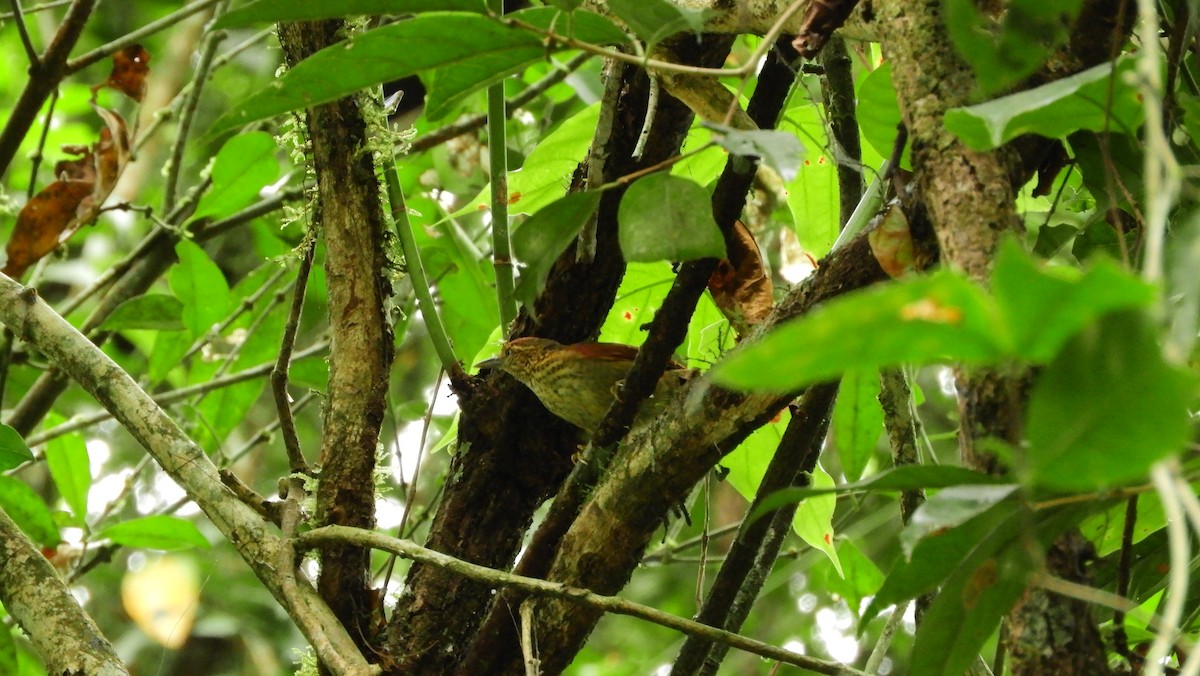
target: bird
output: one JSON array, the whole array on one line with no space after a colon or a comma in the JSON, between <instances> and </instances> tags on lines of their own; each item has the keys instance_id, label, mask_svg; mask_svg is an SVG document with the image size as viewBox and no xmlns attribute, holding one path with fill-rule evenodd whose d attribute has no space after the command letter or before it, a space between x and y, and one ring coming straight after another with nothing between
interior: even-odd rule
<instances>
[{"instance_id":1,"label":"bird","mask_svg":"<svg viewBox=\"0 0 1200 676\"><path fill-rule=\"evenodd\" d=\"M479 369L498 369L504 371L529 388L550 412L593 436L628 374L638 351L636 347L618 343L584 342L566 345L550 339L534 337L523 337L504 343L498 356L478 363ZM642 403L633 423L635 428L655 417L672 394L686 382L692 371L672 360L649 399Z\"/></svg>"}]
</instances>

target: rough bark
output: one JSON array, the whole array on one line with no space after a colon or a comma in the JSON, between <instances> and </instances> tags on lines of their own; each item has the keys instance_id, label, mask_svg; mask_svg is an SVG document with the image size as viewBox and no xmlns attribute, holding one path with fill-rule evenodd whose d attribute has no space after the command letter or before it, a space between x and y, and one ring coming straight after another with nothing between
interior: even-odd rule
<instances>
[{"instance_id":1,"label":"rough bark","mask_svg":"<svg viewBox=\"0 0 1200 676\"><path fill-rule=\"evenodd\" d=\"M349 97L307 111L305 117L318 190L312 218L325 234L329 319L331 335L329 382L326 398L316 517L318 523L374 528L374 472L380 430L384 419L393 339L384 304L390 292L384 243L387 229L373 155L368 149L368 129L359 98ZM330 546L322 549L318 590L359 644L365 648L375 632L374 623L381 620L381 605L369 586L369 550L351 546ZM278 35L290 65L341 39L341 21L281 24Z\"/></svg>"},{"instance_id":2,"label":"rough bark","mask_svg":"<svg viewBox=\"0 0 1200 676\"><path fill-rule=\"evenodd\" d=\"M1005 233L1019 231L1014 196L1045 143L1026 139L990 152L973 152L942 126L948 108L969 104L975 81L970 68L957 54L944 28L941 0L897 0L877 3L878 18L887 31L883 51L892 64L893 81L912 145L913 167L922 200L936 232L944 262L985 284L999 244ZM1064 638L1015 652L1012 668L1015 674L1066 673L1107 673L1103 647L1086 607L1063 598L1032 591L1010 616L1010 627L1020 634L1028 622L1045 630L1034 632L1039 639ZM965 465L990 472L1001 471L1000 462L983 445L990 438L1017 445L1021 436L1020 424L1028 381L1028 374L959 370L958 377L960 418L959 443ZM1097 32L1089 20L1101 20L1112 3L1092 2L1087 7L1067 50L1026 84L1050 80L1103 60L1108 53L1102 47L1113 33ZM1052 555L1065 541L1059 540L1046 561L1052 574L1064 574L1053 566L1066 558ZM1110 17L1101 25L1116 26Z\"/></svg>"},{"instance_id":3,"label":"rough bark","mask_svg":"<svg viewBox=\"0 0 1200 676\"><path fill-rule=\"evenodd\" d=\"M8 613L16 620L45 662L48 674L114 676L128 672L110 643L91 618L80 606L50 563L4 511L0 510L0 599Z\"/></svg>"},{"instance_id":4,"label":"rough bark","mask_svg":"<svg viewBox=\"0 0 1200 676\"><path fill-rule=\"evenodd\" d=\"M547 412L529 390L499 371L469 390L458 392L461 411L459 446L443 500L431 526L427 547L475 563L505 570L512 565L536 507L548 498L570 469L570 457L581 441L576 430ZM410 570L403 593L387 628L386 649L395 659L392 673L448 673L462 656L493 598L491 588L433 567L415 564ZM590 262L579 261L572 246L556 262L535 307L536 317L524 312L517 320L511 338L534 334L567 343L594 338L611 305L625 268L617 243L616 213L623 190L607 190L600 202L597 218L595 256ZM624 66L619 69L619 94L613 112L613 132L606 147L590 151L605 154L605 175L588 181L594 186L661 161L677 153L692 119L690 110L669 96L662 96L647 148L640 160L631 159L646 111L649 81L639 68ZM688 59L706 65L721 63L729 47L696 46L694 39ZM583 174L578 171L572 189L580 189Z\"/></svg>"}]
</instances>

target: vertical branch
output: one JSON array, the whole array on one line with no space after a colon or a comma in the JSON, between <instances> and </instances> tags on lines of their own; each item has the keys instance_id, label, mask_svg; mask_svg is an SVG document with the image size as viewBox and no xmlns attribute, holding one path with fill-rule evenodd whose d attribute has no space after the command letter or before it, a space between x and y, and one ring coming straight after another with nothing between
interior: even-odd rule
<instances>
[{"instance_id":1,"label":"vertical branch","mask_svg":"<svg viewBox=\"0 0 1200 676\"><path fill-rule=\"evenodd\" d=\"M794 503L752 521L743 521L696 619L701 623L735 632L739 631L775 562L798 505ZM839 383L834 382L812 386L803 396L774 454L747 514L753 513L771 494L788 487L809 485L808 477L817 464ZM671 676L714 673L728 650L728 646L690 635L681 649L671 670Z\"/></svg>"},{"instance_id":2,"label":"vertical branch","mask_svg":"<svg viewBox=\"0 0 1200 676\"><path fill-rule=\"evenodd\" d=\"M402 189L395 168L387 168L384 173L393 224L404 254L406 267L411 278L415 295L429 335L443 368L450 376L452 383L463 384L467 377L453 350L448 334L442 322L430 290L430 281L426 274L414 235Z\"/></svg>"},{"instance_id":3,"label":"vertical branch","mask_svg":"<svg viewBox=\"0 0 1200 676\"><path fill-rule=\"evenodd\" d=\"M861 144L856 114L852 62L844 39L835 34L831 36L820 54L820 60L825 72L821 82L823 95L837 167L839 192L840 224L844 226L849 220L863 194L863 181Z\"/></svg>"},{"instance_id":4,"label":"vertical branch","mask_svg":"<svg viewBox=\"0 0 1200 676\"><path fill-rule=\"evenodd\" d=\"M177 134L166 169L167 173L164 184L163 213L169 213L175 208L178 184L190 130L204 85L208 78L217 49L227 34L222 30L209 30L203 41L200 52L200 58L192 81L193 85L187 96L179 121ZM212 22L222 15L229 3L221 2L214 10Z\"/></svg>"},{"instance_id":5,"label":"vertical branch","mask_svg":"<svg viewBox=\"0 0 1200 676\"><path fill-rule=\"evenodd\" d=\"M489 172L491 180L491 206L493 249L493 262L496 279L497 299L500 319L501 335L506 336L516 315L516 304L514 294L514 271L509 233L508 210L506 116L503 81L490 86L487 91L488 111L488 122ZM488 0L488 9L496 15L503 14L503 0ZM442 364L449 370L449 366Z\"/></svg>"},{"instance_id":6,"label":"vertical branch","mask_svg":"<svg viewBox=\"0 0 1200 676\"><path fill-rule=\"evenodd\" d=\"M303 244L304 250L298 268L291 309L286 323L277 360L271 374L271 385L279 417L280 426L289 462L289 468L292 473L307 472L308 468L298 438L291 409L291 402L287 389L289 368L305 297L308 280L313 263L316 245L316 234L311 232Z\"/></svg>"},{"instance_id":7,"label":"vertical branch","mask_svg":"<svg viewBox=\"0 0 1200 676\"><path fill-rule=\"evenodd\" d=\"M325 411L316 512L317 523L374 528L374 475L377 448L384 419L393 340L384 300L391 292L385 244L387 230L376 163L365 116L376 104L363 96L346 98L307 110L305 117L317 187L312 219L325 235L329 319L331 338L329 381ZM318 591L364 651L373 638L382 610L376 594L369 587L369 551L352 545L333 545L322 548ZM290 66L343 38L341 21L280 24L279 37Z\"/></svg>"}]
</instances>

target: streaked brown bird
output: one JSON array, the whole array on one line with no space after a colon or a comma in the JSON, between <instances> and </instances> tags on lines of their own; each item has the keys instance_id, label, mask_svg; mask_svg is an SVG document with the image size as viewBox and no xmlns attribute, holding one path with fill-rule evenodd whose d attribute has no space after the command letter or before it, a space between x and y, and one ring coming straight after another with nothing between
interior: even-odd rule
<instances>
[{"instance_id":1,"label":"streaked brown bird","mask_svg":"<svg viewBox=\"0 0 1200 676\"><path fill-rule=\"evenodd\" d=\"M638 349L625 344L588 342L565 345L549 339L526 337L513 340L502 346L499 356L479 363L479 368L491 368L503 370L531 389L550 412L586 431L589 435L594 434L608 408L616 396L619 385L627 376ZM654 417L673 392L685 383L692 371L673 361L660 380L653 395L642 404L633 424L637 426Z\"/></svg>"}]
</instances>

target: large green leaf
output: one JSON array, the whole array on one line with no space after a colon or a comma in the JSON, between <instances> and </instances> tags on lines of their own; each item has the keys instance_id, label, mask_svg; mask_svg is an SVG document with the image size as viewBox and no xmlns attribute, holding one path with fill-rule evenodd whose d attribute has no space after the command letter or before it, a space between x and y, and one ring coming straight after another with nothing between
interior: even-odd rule
<instances>
[{"instance_id":1,"label":"large green leaf","mask_svg":"<svg viewBox=\"0 0 1200 676\"><path fill-rule=\"evenodd\" d=\"M874 454L877 441L883 429L883 411L878 399L880 384L878 371L852 371L842 378L831 420L832 436L845 475L848 481L855 481L862 477L863 473Z\"/></svg>"},{"instance_id":2,"label":"large green leaf","mask_svg":"<svg viewBox=\"0 0 1200 676\"><path fill-rule=\"evenodd\" d=\"M980 546L994 551L1017 535L1021 525L1017 518L1019 507L1014 499L999 502L965 523L932 533L918 542L909 557L898 560L864 613L864 617L869 617L887 607L916 597L934 590Z\"/></svg>"},{"instance_id":3,"label":"large green leaf","mask_svg":"<svg viewBox=\"0 0 1200 676\"><path fill-rule=\"evenodd\" d=\"M979 10L973 0L945 0L945 21L948 32L958 51L973 67L980 89L986 94L999 92L1016 84L1039 68L1056 48L1066 40L1069 27L1079 13L1082 0L1012 0L1006 4L1003 21L998 31L989 30L994 23L993 19Z\"/></svg>"},{"instance_id":4,"label":"large green leaf","mask_svg":"<svg viewBox=\"0 0 1200 676\"><path fill-rule=\"evenodd\" d=\"M864 77L859 86L856 114L863 138L873 147L877 154L884 158L891 158L902 120L901 114L891 76L891 62L885 61ZM911 147L906 145L901 160L901 168L911 170Z\"/></svg>"},{"instance_id":5,"label":"large green leaf","mask_svg":"<svg viewBox=\"0 0 1200 676\"><path fill-rule=\"evenodd\" d=\"M1183 448L1190 436L1189 404L1194 395L1194 378L1164 361L1156 333L1142 313L1129 311L1110 314L1079 332L1040 375L1030 398L1026 428L1029 445L1023 463L1024 478L1034 485L1052 489L1086 491L1116 486L1145 477L1151 464Z\"/></svg>"},{"instance_id":6,"label":"large green leaf","mask_svg":"<svg viewBox=\"0 0 1200 676\"><path fill-rule=\"evenodd\" d=\"M594 104L574 114L541 140L525 160L520 169L509 174L510 213L535 213L564 195L569 185L572 174L584 158L595 132L599 116L599 104Z\"/></svg>"},{"instance_id":7,"label":"large green leaf","mask_svg":"<svg viewBox=\"0 0 1200 676\"><path fill-rule=\"evenodd\" d=\"M182 303L175 297L164 294L144 294L123 302L112 312L104 322L104 328L114 331L138 329L168 331L177 331L185 328L182 319Z\"/></svg>"},{"instance_id":8,"label":"large green leaf","mask_svg":"<svg viewBox=\"0 0 1200 676\"><path fill-rule=\"evenodd\" d=\"M258 0L228 12L213 25L215 29L249 26L262 23L320 20L355 16L394 15L433 11L459 11L481 13L485 11L484 0L344 0L334 3L323 0Z\"/></svg>"},{"instance_id":9,"label":"large green leaf","mask_svg":"<svg viewBox=\"0 0 1200 676\"><path fill-rule=\"evenodd\" d=\"M5 626L0 628L0 673L11 674L17 674L19 669L17 650L12 634L16 629L15 627L11 628Z\"/></svg>"},{"instance_id":10,"label":"large green leaf","mask_svg":"<svg viewBox=\"0 0 1200 676\"><path fill-rule=\"evenodd\" d=\"M482 88L546 57L546 47L538 35L481 15L435 12L383 26L326 48L309 57L217 121L215 131L223 131L275 115L325 103L377 84L439 69L430 95L436 94L428 112L431 117L460 95ZM624 35L604 18L588 13L586 17L560 23L576 37L589 42L624 41ZM552 8L535 8L514 13L509 17L547 28L559 12Z\"/></svg>"},{"instance_id":11,"label":"large green leaf","mask_svg":"<svg viewBox=\"0 0 1200 676\"><path fill-rule=\"evenodd\" d=\"M570 193L540 210L517 228L512 237L512 250L517 259L524 264L520 281L516 288L516 297L528 305L532 303L543 286L551 268L559 256L575 238L582 227L595 212L601 196L598 191Z\"/></svg>"},{"instance_id":12,"label":"large green leaf","mask_svg":"<svg viewBox=\"0 0 1200 676\"><path fill-rule=\"evenodd\" d=\"M688 30L700 34L707 11L694 9L664 0L608 0L606 4L609 10L626 22L638 37L650 46L671 35Z\"/></svg>"},{"instance_id":13,"label":"large green leaf","mask_svg":"<svg viewBox=\"0 0 1200 676\"><path fill-rule=\"evenodd\" d=\"M601 329L598 340L639 346L645 339L646 332L643 328L653 317L672 285L674 278L670 265L660 261L652 263L631 263L627 267L612 307Z\"/></svg>"},{"instance_id":14,"label":"large green leaf","mask_svg":"<svg viewBox=\"0 0 1200 676\"><path fill-rule=\"evenodd\" d=\"M1013 496L1019 487L1014 484L997 484L999 485L952 486L939 491L927 499L916 511L900 535L900 540L906 556L911 558L915 547L925 538L947 529L956 527L976 517Z\"/></svg>"},{"instance_id":15,"label":"large green leaf","mask_svg":"<svg viewBox=\"0 0 1200 676\"><path fill-rule=\"evenodd\" d=\"M81 434L73 433L51 439L46 445L45 454L47 464L56 487L73 514L75 525L82 525L87 515L88 496L92 481L88 452ZM48 429L65 421L59 416L51 416L47 418Z\"/></svg>"},{"instance_id":16,"label":"large green leaf","mask_svg":"<svg viewBox=\"0 0 1200 676\"><path fill-rule=\"evenodd\" d=\"M182 319L192 338L201 336L227 317L229 306L229 288L222 272L201 247L186 239L177 243L175 249L180 262L171 268L169 275L169 283L172 291L182 304Z\"/></svg>"},{"instance_id":17,"label":"large green leaf","mask_svg":"<svg viewBox=\"0 0 1200 676\"><path fill-rule=\"evenodd\" d=\"M173 551L197 548L211 548L210 544L192 522L177 517L166 515L158 515L132 519L114 525L104 529L97 534L97 538L107 538L118 544L129 547Z\"/></svg>"},{"instance_id":18,"label":"large green leaf","mask_svg":"<svg viewBox=\"0 0 1200 676\"><path fill-rule=\"evenodd\" d=\"M50 547L57 546L61 540L58 528L50 511L40 496L26 484L9 476L0 476L0 507L30 538L41 546Z\"/></svg>"},{"instance_id":19,"label":"large green leaf","mask_svg":"<svg viewBox=\"0 0 1200 676\"><path fill-rule=\"evenodd\" d=\"M208 216L225 217L252 203L263 188L275 181L279 173L278 155L279 150L272 136L264 132L250 132L232 136L218 152L210 171L212 186L202 196L191 218L196 219Z\"/></svg>"},{"instance_id":20,"label":"large green leaf","mask_svg":"<svg viewBox=\"0 0 1200 676\"><path fill-rule=\"evenodd\" d=\"M941 361L984 363L996 360L1008 352L994 306L974 284L955 273L940 270L932 275L859 291L823 304L808 315L781 325L762 339L745 347L714 367L711 375L717 383L745 390L788 392L835 377L850 369L877 369L909 362L926 363Z\"/></svg>"},{"instance_id":21,"label":"large green leaf","mask_svg":"<svg viewBox=\"0 0 1200 676\"><path fill-rule=\"evenodd\" d=\"M1134 132L1142 124L1143 110L1136 86L1127 82L1135 64L1132 60L1124 60L1114 70L1111 63L1105 63L1082 72L1032 89L976 105L951 109L945 114L944 125L970 147L980 151L993 149L1021 135L1031 133L1051 138L1062 138L1078 130Z\"/></svg>"},{"instance_id":22,"label":"large green leaf","mask_svg":"<svg viewBox=\"0 0 1200 676\"><path fill-rule=\"evenodd\" d=\"M499 81L511 74L546 59L547 53L544 48L538 58L528 60L506 71L492 72L493 65L490 56L438 68L422 76L428 86L425 115L427 119L434 120L440 119L465 97L485 86ZM535 7L506 15L510 18L583 41L594 44L622 44L628 41L627 36L608 19L592 12L580 10L565 14L551 7Z\"/></svg>"},{"instance_id":23,"label":"large green leaf","mask_svg":"<svg viewBox=\"0 0 1200 676\"><path fill-rule=\"evenodd\" d=\"M711 257L722 259L725 255L724 238L713 218L709 194L704 188L690 180L664 173L656 173L638 180L630 186L622 198L618 213L620 246L626 260L648 262L661 260L682 261Z\"/></svg>"},{"instance_id":24,"label":"large green leaf","mask_svg":"<svg viewBox=\"0 0 1200 676\"><path fill-rule=\"evenodd\" d=\"M33 461L34 457L20 433L10 426L5 424L0 424L0 471L5 471L16 467L26 462Z\"/></svg>"},{"instance_id":25,"label":"large green leaf","mask_svg":"<svg viewBox=\"0 0 1200 676\"><path fill-rule=\"evenodd\" d=\"M1002 248L993 270L992 289L998 304L1005 316L1015 344L1016 353L1027 360L1043 363L1053 358L1072 335L1104 314L1118 309L1145 307L1152 303L1156 295L1154 289L1108 260L1101 260L1082 275L1076 268L1037 263L1023 251L1015 240L1009 240Z\"/></svg>"},{"instance_id":26,"label":"large green leaf","mask_svg":"<svg viewBox=\"0 0 1200 676\"><path fill-rule=\"evenodd\" d=\"M805 252L816 258L821 258L829 251L836 239L840 228L836 157L827 150L832 146L828 143L822 109L796 96L800 100L797 106L789 108L779 123L779 129L794 133L809 150L800 165L796 177L786 184L788 209L791 213L796 234Z\"/></svg>"}]
</instances>

